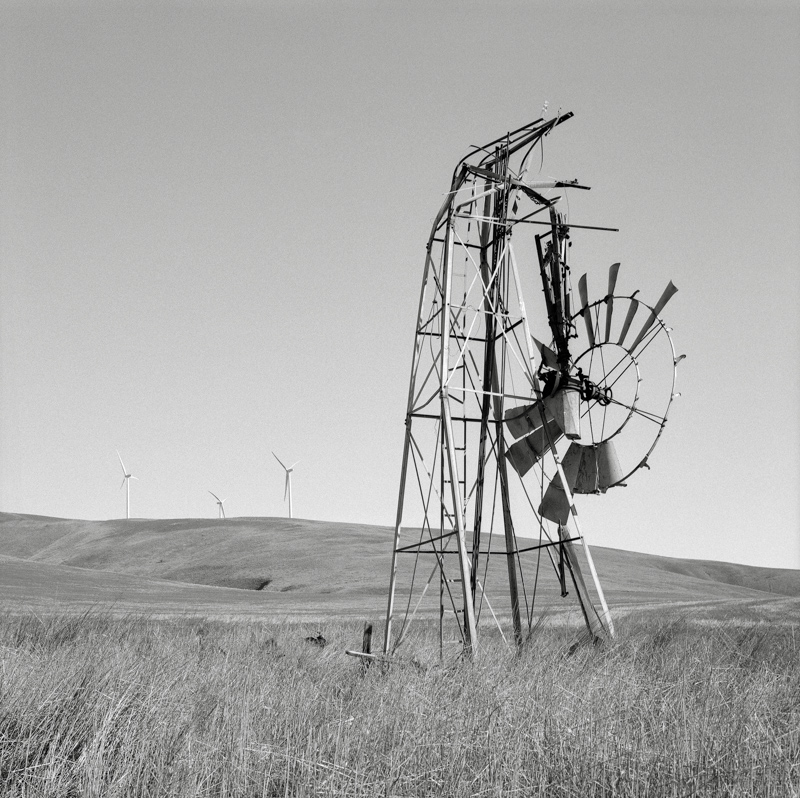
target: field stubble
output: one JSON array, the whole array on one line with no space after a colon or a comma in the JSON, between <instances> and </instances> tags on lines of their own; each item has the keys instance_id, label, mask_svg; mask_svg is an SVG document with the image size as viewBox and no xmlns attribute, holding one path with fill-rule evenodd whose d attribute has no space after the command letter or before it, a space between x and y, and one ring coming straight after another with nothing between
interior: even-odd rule
<instances>
[{"instance_id":1,"label":"field stubble","mask_svg":"<svg viewBox=\"0 0 800 798\"><path fill-rule=\"evenodd\" d=\"M800 627L723 623L697 627L680 618L625 622L617 639L601 646L572 645L574 632L555 626L541 630L520 656L490 645L476 664L454 658L440 666L433 633L422 632L404 645L405 657L384 672L376 665L363 674L359 662L342 655L361 638L357 624L326 625L321 630L330 644L323 649L304 640L320 629L300 624L174 622L88 613L82 617L25 615L0 619L0 785L3 796L460 796L800 796Z\"/></svg>"}]
</instances>

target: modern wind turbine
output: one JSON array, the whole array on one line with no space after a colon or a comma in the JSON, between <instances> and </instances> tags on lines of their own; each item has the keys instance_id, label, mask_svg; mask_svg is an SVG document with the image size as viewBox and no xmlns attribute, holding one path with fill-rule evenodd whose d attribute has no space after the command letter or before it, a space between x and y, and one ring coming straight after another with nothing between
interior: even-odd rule
<instances>
[{"instance_id":1,"label":"modern wind turbine","mask_svg":"<svg viewBox=\"0 0 800 798\"><path fill-rule=\"evenodd\" d=\"M130 519L130 490L129 483L130 479L139 479L132 475L125 467L120 454L118 450L117 453L122 469L123 475L123 480L121 487L126 486L126 519Z\"/></svg>"},{"instance_id":2,"label":"modern wind turbine","mask_svg":"<svg viewBox=\"0 0 800 798\"><path fill-rule=\"evenodd\" d=\"M284 502L288 494L289 510L289 518L293 518L292 506L291 474L294 468L300 461L297 461L289 467L285 466L281 460L272 452L273 455L278 462L285 471L286 473L285 483Z\"/></svg>"},{"instance_id":3,"label":"modern wind turbine","mask_svg":"<svg viewBox=\"0 0 800 798\"><path fill-rule=\"evenodd\" d=\"M222 519L226 518L223 505L227 499L221 499L215 494L211 490L207 491L214 497L218 506L219 513L218 517Z\"/></svg>"}]
</instances>

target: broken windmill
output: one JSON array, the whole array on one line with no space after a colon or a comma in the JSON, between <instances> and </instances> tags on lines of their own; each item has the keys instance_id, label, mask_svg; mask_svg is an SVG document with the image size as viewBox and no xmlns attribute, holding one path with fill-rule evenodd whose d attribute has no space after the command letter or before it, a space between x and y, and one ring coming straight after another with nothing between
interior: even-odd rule
<instances>
[{"instance_id":1,"label":"broken windmill","mask_svg":"<svg viewBox=\"0 0 800 798\"><path fill-rule=\"evenodd\" d=\"M413 619L437 603L441 646L448 617L453 618L460 644L473 657L480 653L479 629L497 627L508 642L521 646L547 605L545 570L558 593L576 600L591 637L614 636L613 623L575 507L575 494L603 494L645 466L665 427L675 391L676 357L670 333L659 315L676 290L671 281L653 307L636 295L616 292L620 265L611 265L599 297L591 302L585 273L574 296L569 266L573 231L609 230L567 220L565 193L586 187L573 180L531 179L542 140L572 116L571 112L549 120L541 119L473 151L457 164L449 192L435 219L427 246L413 354L383 653L391 654L404 639ZM529 318L523 295L545 294L541 314Z\"/></svg>"}]
</instances>

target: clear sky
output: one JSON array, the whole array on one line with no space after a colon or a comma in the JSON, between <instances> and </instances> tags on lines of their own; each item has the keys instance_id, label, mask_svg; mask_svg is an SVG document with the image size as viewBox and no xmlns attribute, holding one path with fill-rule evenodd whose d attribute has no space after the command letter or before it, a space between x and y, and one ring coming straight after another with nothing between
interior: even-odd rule
<instances>
[{"instance_id":1,"label":"clear sky","mask_svg":"<svg viewBox=\"0 0 800 798\"><path fill-rule=\"evenodd\" d=\"M0 511L98 519L125 515L117 448L132 472L131 514L146 517L217 516L210 490L225 498L228 515L282 515L284 476L269 450L298 465L293 476L295 516L314 519L392 524L395 511L413 330L426 238L456 162L468 149L539 117L544 102L577 115L546 140L543 174L579 179L594 188L571 197L571 220L622 228L618 234L575 236L572 266L600 285L611 262L622 261L619 286L654 301L670 278L680 289L665 313L683 360L669 425L647 471L604 497L580 497L584 532L592 543L668 555L800 568L800 326L800 108L800 7L797 3L235 2L0 2Z\"/></svg>"}]
</instances>

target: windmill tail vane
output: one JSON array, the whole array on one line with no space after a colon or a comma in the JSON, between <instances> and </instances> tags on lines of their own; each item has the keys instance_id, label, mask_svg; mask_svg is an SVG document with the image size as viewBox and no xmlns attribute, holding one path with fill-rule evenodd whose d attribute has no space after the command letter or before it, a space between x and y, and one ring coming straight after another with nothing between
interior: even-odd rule
<instances>
[{"instance_id":1,"label":"windmill tail vane","mask_svg":"<svg viewBox=\"0 0 800 798\"><path fill-rule=\"evenodd\" d=\"M663 433L675 390L677 355L661 314L677 289L671 282L653 306L616 287L627 279L618 262L601 274L588 271L579 278L576 297L571 286L572 234L581 238L617 228L568 222L561 210L568 190L588 188L575 179L525 180L534 148L574 115L563 112L549 120L540 119L473 150L457 164L446 200L437 215L427 244L416 326L387 604L383 655L389 655L406 639L416 618L438 618L440 654L454 646L477 658L484 634L498 628L502 639L522 645L542 618L577 606L591 638L614 636L614 627L589 544L578 517L575 498L583 494L601 496L644 467ZM524 296L537 281L542 289ZM603 287L593 299L594 282Z\"/></svg>"}]
</instances>

